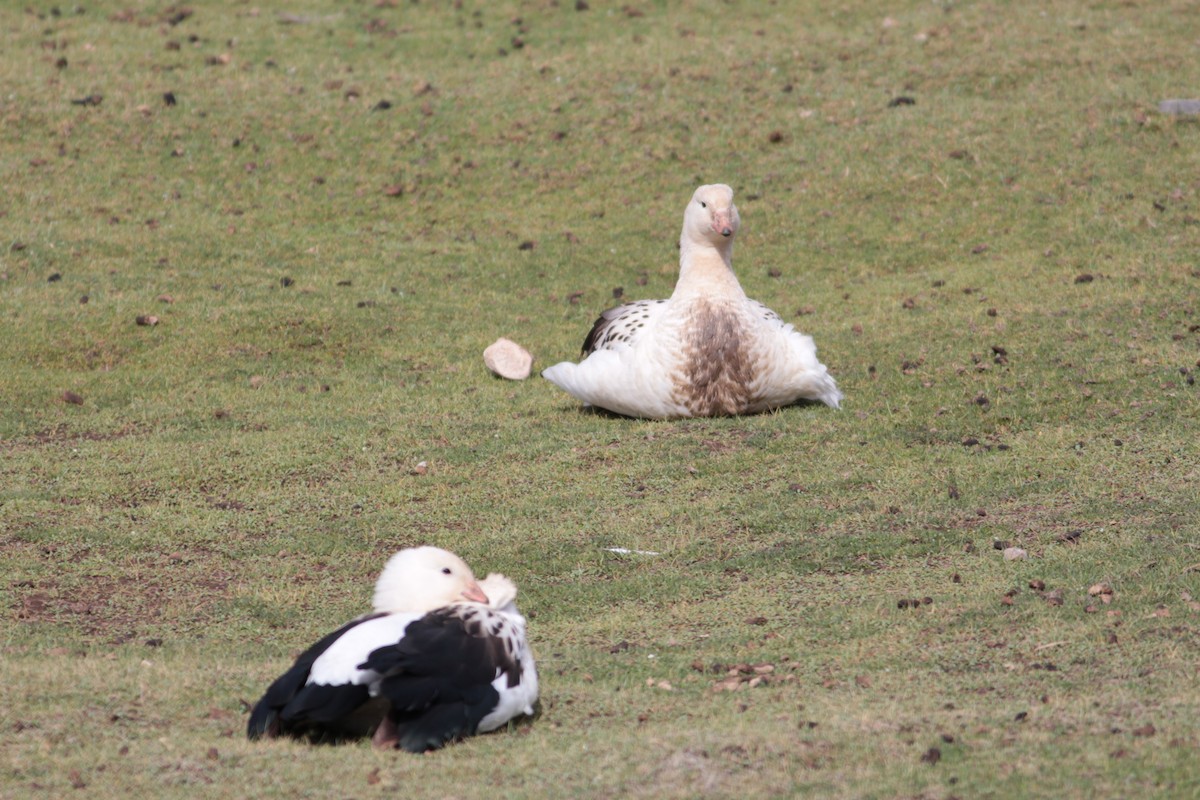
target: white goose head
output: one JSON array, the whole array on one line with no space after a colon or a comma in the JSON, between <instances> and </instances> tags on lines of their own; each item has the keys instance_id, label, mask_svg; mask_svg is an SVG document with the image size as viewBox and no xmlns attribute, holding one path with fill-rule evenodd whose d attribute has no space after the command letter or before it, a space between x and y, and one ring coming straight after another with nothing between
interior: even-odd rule
<instances>
[{"instance_id":1,"label":"white goose head","mask_svg":"<svg viewBox=\"0 0 1200 800\"><path fill-rule=\"evenodd\" d=\"M697 244L705 243L722 249L732 242L740 225L740 220L737 209L733 202L733 190L728 186L723 184L701 185L694 193L685 213L682 237L683 241Z\"/></svg>"},{"instance_id":2,"label":"white goose head","mask_svg":"<svg viewBox=\"0 0 1200 800\"><path fill-rule=\"evenodd\" d=\"M470 568L457 556L445 550L430 546L404 549L393 555L384 568L376 584L373 606L376 612L399 613L421 613L455 603L467 601L488 604L488 598L476 580Z\"/></svg>"}]
</instances>

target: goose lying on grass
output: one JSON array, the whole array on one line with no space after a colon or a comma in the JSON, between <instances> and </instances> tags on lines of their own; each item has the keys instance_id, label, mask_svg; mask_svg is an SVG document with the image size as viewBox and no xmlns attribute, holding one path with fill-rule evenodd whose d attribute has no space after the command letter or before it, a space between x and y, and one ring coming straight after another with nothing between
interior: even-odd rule
<instances>
[{"instance_id":1,"label":"goose lying on grass","mask_svg":"<svg viewBox=\"0 0 1200 800\"><path fill-rule=\"evenodd\" d=\"M815 400L837 408L843 395L818 359L812 338L798 331L762 303L747 298L732 269L733 242L740 223L731 187L720 184L698 187L686 209L680 243L680 276L670 299L638 301L605 311L585 339L581 363L561 362L542 371L543 376L584 403L627 416L659 419L750 414L785 406L800 400Z\"/></svg>"},{"instance_id":2,"label":"goose lying on grass","mask_svg":"<svg viewBox=\"0 0 1200 800\"><path fill-rule=\"evenodd\" d=\"M525 620L515 608L516 587L505 576L492 574L478 583L467 565L454 554L431 546L402 550L391 558L376 583L373 613L359 617L321 639L298 657L294 665L271 685L252 711L246 731L250 739L285 735L317 741L333 741L372 734L374 745L420 752L437 748L454 739L492 730L523 714L531 714L539 692L536 668L526 639Z\"/></svg>"}]
</instances>

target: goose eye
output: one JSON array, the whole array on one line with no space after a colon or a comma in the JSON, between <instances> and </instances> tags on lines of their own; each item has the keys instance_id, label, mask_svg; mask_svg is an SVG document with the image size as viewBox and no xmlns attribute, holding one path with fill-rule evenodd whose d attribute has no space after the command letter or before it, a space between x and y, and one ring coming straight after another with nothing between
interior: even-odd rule
<instances>
[{"instance_id":1,"label":"goose eye","mask_svg":"<svg viewBox=\"0 0 1200 800\"><path fill-rule=\"evenodd\" d=\"M707 204L703 201L699 201L700 204L702 208L707 208Z\"/></svg>"},{"instance_id":2,"label":"goose eye","mask_svg":"<svg viewBox=\"0 0 1200 800\"><path fill-rule=\"evenodd\" d=\"M452 573L451 572L450 568L445 568L445 566L442 570L442 574L446 575L450 575Z\"/></svg>"}]
</instances>

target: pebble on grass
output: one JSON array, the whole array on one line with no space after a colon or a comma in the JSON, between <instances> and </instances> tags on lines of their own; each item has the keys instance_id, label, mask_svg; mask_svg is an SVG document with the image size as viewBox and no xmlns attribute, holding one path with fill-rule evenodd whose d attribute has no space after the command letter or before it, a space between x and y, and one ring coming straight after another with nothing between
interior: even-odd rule
<instances>
[{"instance_id":1,"label":"pebble on grass","mask_svg":"<svg viewBox=\"0 0 1200 800\"><path fill-rule=\"evenodd\" d=\"M484 362L488 369L496 375L511 380L524 380L530 376L533 358L527 350L511 340L502 337L498 339L484 351L483 356Z\"/></svg>"}]
</instances>

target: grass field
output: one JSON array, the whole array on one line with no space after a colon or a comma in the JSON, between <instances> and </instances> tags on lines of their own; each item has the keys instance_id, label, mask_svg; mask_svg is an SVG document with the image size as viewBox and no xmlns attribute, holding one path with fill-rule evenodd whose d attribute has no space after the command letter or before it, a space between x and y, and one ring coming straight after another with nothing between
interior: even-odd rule
<instances>
[{"instance_id":1,"label":"grass field","mask_svg":"<svg viewBox=\"0 0 1200 800\"><path fill-rule=\"evenodd\" d=\"M134 0L0 9L0 603L0 797L640 797L1083 798L1200 797L1200 178L1200 118L1160 114L1158 101L1200 93L1200 19L1194 2L718 2L211 2L181 6ZM391 551L423 542L453 549L477 570L515 578L543 678L539 717L425 756L244 740L247 707L305 645L368 607L373 579ZM648 422L588 413L546 381L505 382L487 373L480 354L499 335L523 343L542 367L574 357L595 315L615 301L669 295L683 208L698 183L732 184L744 223L733 262L747 291L811 334L847 397L841 412L810 404L751 418Z\"/></svg>"}]
</instances>

